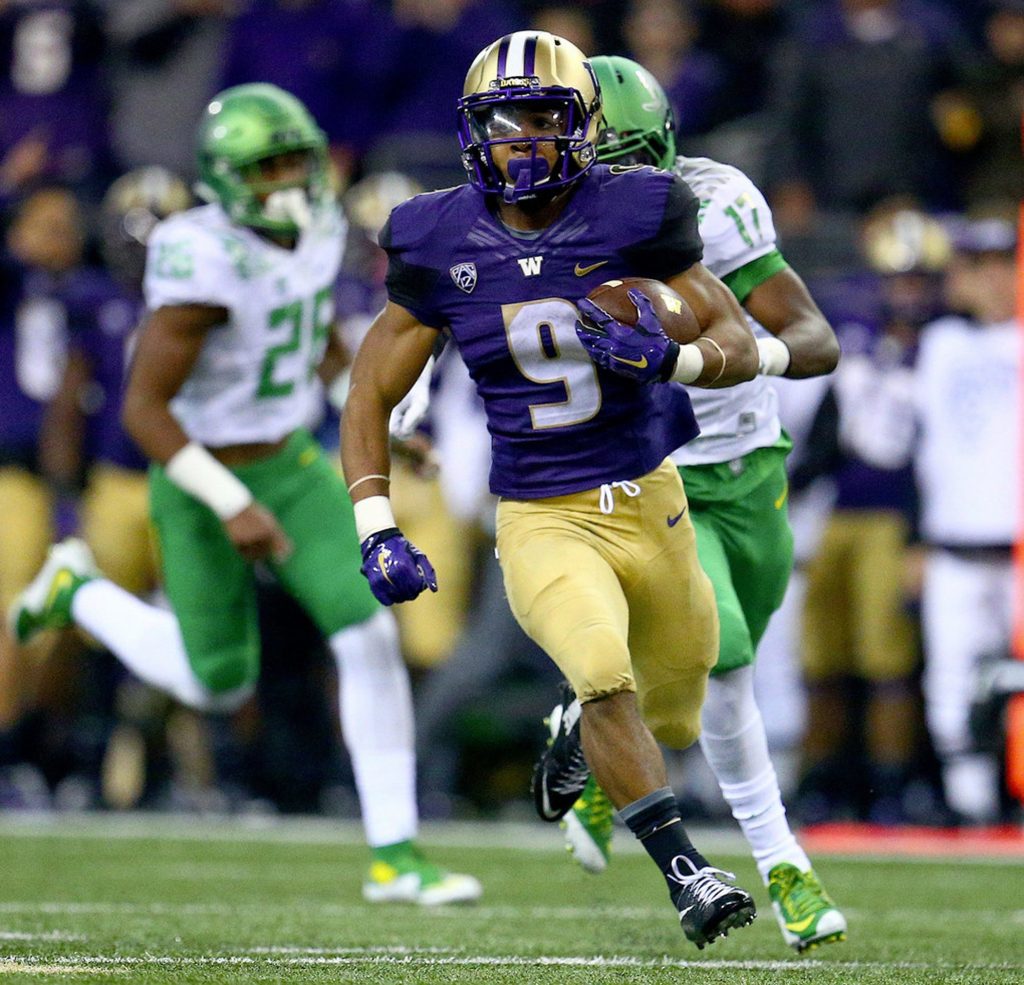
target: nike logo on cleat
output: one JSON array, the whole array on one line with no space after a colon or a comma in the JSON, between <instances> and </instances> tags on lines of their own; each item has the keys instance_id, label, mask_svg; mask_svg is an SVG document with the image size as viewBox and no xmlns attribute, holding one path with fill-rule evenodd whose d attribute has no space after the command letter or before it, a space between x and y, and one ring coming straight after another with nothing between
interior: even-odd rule
<instances>
[{"instance_id":1,"label":"nike logo on cleat","mask_svg":"<svg viewBox=\"0 0 1024 985\"><path fill-rule=\"evenodd\" d=\"M74 582L74 577L71 571L67 569L62 569L55 575L45 602L45 608L49 610L55 603L57 598L62 591L72 586Z\"/></svg>"},{"instance_id":2,"label":"nike logo on cleat","mask_svg":"<svg viewBox=\"0 0 1024 985\"><path fill-rule=\"evenodd\" d=\"M817 917L816 914L800 921L788 922L786 924L787 929L796 933L800 933L808 929Z\"/></svg>"},{"instance_id":3,"label":"nike logo on cleat","mask_svg":"<svg viewBox=\"0 0 1024 985\"><path fill-rule=\"evenodd\" d=\"M675 526L684 515L687 507L685 505L682 509L676 516L672 517L667 517L667 525L671 528Z\"/></svg>"},{"instance_id":4,"label":"nike logo on cleat","mask_svg":"<svg viewBox=\"0 0 1024 985\"><path fill-rule=\"evenodd\" d=\"M584 266L579 263L575 264L574 272L577 277L581 277L585 276L591 272L608 263L608 260L603 260L593 264Z\"/></svg>"},{"instance_id":5,"label":"nike logo on cleat","mask_svg":"<svg viewBox=\"0 0 1024 985\"><path fill-rule=\"evenodd\" d=\"M611 355L612 359L618 362L641 369L648 367L648 361L646 355L639 360L633 360Z\"/></svg>"}]
</instances>

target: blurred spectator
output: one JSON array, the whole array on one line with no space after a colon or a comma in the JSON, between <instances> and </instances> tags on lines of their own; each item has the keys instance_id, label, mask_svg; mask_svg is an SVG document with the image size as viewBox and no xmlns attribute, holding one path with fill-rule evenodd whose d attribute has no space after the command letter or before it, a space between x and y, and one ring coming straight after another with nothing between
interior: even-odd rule
<instances>
[{"instance_id":1,"label":"blurred spectator","mask_svg":"<svg viewBox=\"0 0 1024 985\"><path fill-rule=\"evenodd\" d=\"M806 820L817 820L851 811L878 823L894 824L906 819L902 799L918 745L919 704L914 676L919 662L915 627L907 609L905 553L914 523L915 500L911 458L915 434L912 376L919 327L941 311L941 271L949 256L948 240L940 224L919 213L902 210L875 216L865 225L864 249L871 268L876 272L879 307L876 318L839 324L843 353L823 414L832 413L832 432L817 431L818 455L832 443L830 470L836 484L836 500L817 552L807 566L803 662L809 702L800 804ZM861 784L851 783L842 764L859 758Z\"/></svg>"},{"instance_id":2,"label":"blurred spectator","mask_svg":"<svg viewBox=\"0 0 1024 985\"><path fill-rule=\"evenodd\" d=\"M675 115L677 134L685 144L685 137L706 132L719 119L725 79L722 67L714 56L697 47L698 27L689 0L631 0L623 25L624 37L631 56L649 69L668 94Z\"/></svg>"},{"instance_id":3,"label":"blurred spectator","mask_svg":"<svg viewBox=\"0 0 1024 985\"><path fill-rule=\"evenodd\" d=\"M574 22L577 17L587 21L587 31L592 37L592 48L580 48L589 56L621 50L623 44L621 27L623 8L622 0L576 0L572 3L565 0L520 0L517 5L533 26L559 34L550 27L541 27L540 19L552 11L557 16L563 14ZM572 40L571 35L560 35Z\"/></svg>"},{"instance_id":4,"label":"blurred spectator","mask_svg":"<svg viewBox=\"0 0 1024 985\"><path fill-rule=\"evenodd\" d=\"M58 287L57 296L69 315L70 355L62 383L48 408L44 430L61 449L60 457L49 462L51 477L63 485L85 480L80 512L80 530L114 583L139 595L153 592L158 584L156 549L150 524L145 459L123 431L120 422L122 391L136 331L143 315L142 284L146 240L160 218L189 206L192 199L182 179L163 169L149 166L120 176L106 192L100 210L100 249L107 268L78 269ZM121 808L134 806L158 788L150 766L163 759L166 742L165 717L171 703L117 670L112 658L102 662L109 675L106 685L117 693L108 707L90 709L94 715L101 711L118 723L96 754L104 757L102 798L104 803ZM176 716L174 727L179 738L197 723L184 711ZM100 802L99 776L81 776L78 785L83 794L92 782L95 802Z\"/></svg>"},{"instance_id":5,"label":"blurred spectator","mask_svg":"<svg viewBox=\"0 0 1024 985\"><path fill-rule=\"evenodd\" d=\"M884 198L898 194L913 195L927 206L948 206L958 198L949 155L942 147L930 116L934 98L956 81L967 54L953 24L938 7L915 0L829 0L811 9L781 52L770 103L773 130L766 161L773 205L780 228L807 230L817 209L864 213Z\"/></svg>"},{"instance_id":6,"label":"blurred spectator","mask_svg":"<svg viewBox=\"0 0 1024 985\"><path fill-rule=\"evenodd\" d=\"M764 106L768 64L783 34L787 19L783 8L789 6L781 0L706 0L697 8L702 46L720 60L724 74L724 83L720 95L720 119L730 120L760 111Z\"/></svg>"},{"instance_id":7,"label":"blurred spectator","mask_svg":"<svg viewBox=\"0 0 1024 985\"><path fill-rule=\"evenodd\" d=\"M383 91L400 67L395 27L384 5L370 0L246 0L242 14L230 25L221 82L225 87L250 82L269 82L284 88L303 101L327 135L332 157L344 181L353 170L356 157L364 151L378 134L393 125L393 120L384 116ZM434 60L427 61L423 52L415 52L406 70L420 72Z\"/></svg>"},{"instance_id":8,"label":"blurred spectator","mask_svg":"<svg viewBox=\"0 0 1024 985\"><path fill-rule=\"evenodd\" d=\"M962 154L964 163L964 197L968 208L999 200L1024 200L1024 168L1021 161L1021 123L1024 118L1024 0L987 0L991 11L985 21L986 56L972 67L964 84L941 99L937 107L942 136L951 149Z\"/></svg>"},{"instance_id":9,"label":"blurred spectator","mask_svg":"<svg viewBox=\"0 0 1024 985\"><path fill-rule=\"evenodd\" d=\"M564 38L574 44L582 51L590 55L599 53L599 48L595 37L592 19L586 10L577 5L567 4L551 4L537 8L530 21L530 27Z\"/></svg>"},{"instance_id":10,"label":"blurred spectator","mask_svg":"<svg viewBox=\"0 0 1024 985\"><path fill-rule=\"evenodd\" d=\"M195 176L193 137L194 122L216 87L221 64L226 22L238 5L240 0L96 0L104 14L104 27L110 48L109 81L111 96L111 138L118 167L122 170L148 165L159 165L190 178Z\"/></svg>"},{"instance_id":11,"label":"blurred spectator","mask_svg":"<svg viewBox=\"0 0 1024 985\"><path fill-rule=\"evenodd\" d=\"M15 196L37 179L62 180L98 197L104 180L108 156L106 118L101 79L103 39L93 4L84 0L37 0L31 3L0 3L0 199Z\"/></svg>"},{"instance_id":12,"label":"blurred spectator","mask_svg":"<svg viewBox=\"0 0 1024 985\"><path fill-rule=\"evenodd\" d=\"M17 522L0 522L0 603L4 610L32 578L32 566L40 564L54 532L52 521L53 497L43 474L47 449L42 446L41 435L45 406L59 386L67 351L67 314L52 296L52 285L79 262L84 243L83 221L78 201L66 187L41 185L18 204L8 235L0 272L0 516L17 518ZM28 648L16 646L7 632L0 633L0 805L45 807L48 795L37 773L16 767L36 751L26 747L26 733L38 703L40 665ZM51 639L31 649L37 656L49 650Z\"/></svg>"},{"instance_id":13,"label":"blurred spectator","mask_svg":"<svg viewBox=\"0 0 1024 985\"><path fill-rule=\"evenodd\" d=\"M397 170L408 174L429 190L462 182L465 176L456 154L456 102L461 96L467 67L478 51L495 39L523 27L523 19L515 0L498 5L476 0L392 0L393 19L398 31L396 59L391 66L386 83L378 137L365 162L368 171Z\"/></svg>"},{"instance_id":14,"label":"blurred spectator","mask_svg":"<svg viewBox=\"0 0 1024 985\"><path fill-rule=\"evenodd\" d=\"M926 563L922 603L926 659L924 683L927 721L940 760L947 804L971 823L999 818L1001 785L998 752L976 749L968 727L974 670L983 656L1005 654L1009 648L1013 587L1011 547L1020 530L1020 396L1021 328L1015 318L1016 302L1015 225L995 218L967 223L955 237L956 255L948 276L957 306L966 313L934 321L923 332L915 376L921 435L916 464L921 499L922 531L931 549Z\"/></svg>"}]
</instances>

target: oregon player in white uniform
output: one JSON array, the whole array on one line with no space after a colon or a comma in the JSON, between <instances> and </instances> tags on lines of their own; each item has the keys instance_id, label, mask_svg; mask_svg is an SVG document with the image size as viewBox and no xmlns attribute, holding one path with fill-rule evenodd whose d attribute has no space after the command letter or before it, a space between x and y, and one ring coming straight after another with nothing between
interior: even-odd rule
<instances>
[{"instance_id":1,"label":"oregon player in white uniform","mask_svg":"<svg viewBox=\"0 0 1024 985\"><path fill-rule=\"evenodd\" d=\"M141 678L201 710L230 710L250 695L259 672L259 646L253 562L263 563L306 610L329 644L341 678L342 729L352 760L373 861L363 889L367 899L444 903L476 899L482 890L474 878L446 873L425 861L413 841L417 826L411 699L392 614L380 608L359 573L360 557L350 502L340 478L306 429L323 397L318 372L327 382L345 362L334 333L332 289L342 259L345 225L329 188L325 137L300 102L275 86L256 84L227 89L209 104L199 133L200 192L211 204L169 217L149 239L145 291L149 313L139 338L125 397L123 421L149 459L151 512L159 538L164 584L174 614L144 604L100 575L81 540L55 545L43 569L11 611L12 629L21 641L43 628L77 624L101 641Z\"/></svg>"},{"instance_id":2,"label":"oregon player in white uniform","mask_svg":"<svg viewBox=\"0 0 1024 985\"><path fill-rule=\"evenodd\" d=\"M753 664L756 647L772 614L783 599L792 564L792 535L787 520L785 458L791 443L779 424L776 393L764 376L808 377L828 373L835 367L839 352L834 334L804 286L777 250L771 212L761 193L740 170L708 159L676 157L671 108L658 82L638 64L622 57L599 57L591 60L601 85L606 125L598 151L600 160L623 164L650 164L676 171L700 199L699 229L704 245L704 264L728 285L745 309L761 353L761 375L729 388L688 390L702 433L672 455L684 480L701 563L713 583L721 627L719 655L702 712L701 745L735 818L740 823L768 889L785 941L799 951L845 937L846 921L822 888L807 857L789 828L753 687ZM591 777L565 818L567 840L576 858L590 871L601 871L607 863L612 831L611 804ZM545 757L567 763L562 776L575 772L577 789L587 775L571 752L577 738L572 707L564 702L551 717L554 744Z\"/></svg>"}]
</instances>

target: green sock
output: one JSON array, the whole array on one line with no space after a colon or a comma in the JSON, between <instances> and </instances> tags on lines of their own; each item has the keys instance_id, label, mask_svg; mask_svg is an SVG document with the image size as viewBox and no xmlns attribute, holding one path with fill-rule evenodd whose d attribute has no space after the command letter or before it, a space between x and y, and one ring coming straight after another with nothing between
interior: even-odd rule
<instances>
[{"instance_id":1,"label":"green sock","mask_svg":"<svg viewBox=\"0 0 1024 985\"><path fill-rule=\"evenodd\" d=\"M397 861L406 859L415 854L415 850L414 843L410 840L406 840L392 844L373 847L372 852L374 858L388 863L393 864Z\"/></svg>"}]
</instances>

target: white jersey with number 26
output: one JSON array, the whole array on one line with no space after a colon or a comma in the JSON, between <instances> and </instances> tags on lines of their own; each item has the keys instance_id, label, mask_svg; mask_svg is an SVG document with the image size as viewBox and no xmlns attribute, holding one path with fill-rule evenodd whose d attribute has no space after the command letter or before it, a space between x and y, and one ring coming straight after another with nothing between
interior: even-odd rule
<instances>
[{"instance_id":1,"label":"white jersey with number 26","mask_svg":"<svg viewBox=\"0 0 1024 985\"><path fill-rule=\"evenodd\" d=\"M211 447L278 440L315 418L322 392L316 375L334 320L333 289L343 254L345 225L338 209L319 210L293 250L283 248L250 229L232 223L222 208L214 203L168 217L155 228L148 245L145 285L146 306L153 311L165 306L204 305L227 309L226 321L209 332L194 367L169 407L189 438Z\"/></svg>"},{"instance_id":2,"label":"white jersey with number 26","mask_svg":"<svg viewBox=\"0 0 1024 985\"><path fill-rule=\"evenodd\" d=\"M748 177L736 168L709 159L679 157L674 170L691 188L699 200L698 226L704 245L703 264L720 279L776 249L776 236L771 212L762 194ZM678 465L713 464L735 460L758 448L774 445L781 433L775 390L763 376L724 389L687 388L702 433L671 456ZM752 331L762 331L754 320L748 316Z\"/></svg>"}]
</instances>

